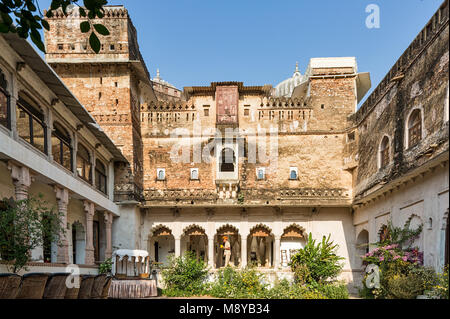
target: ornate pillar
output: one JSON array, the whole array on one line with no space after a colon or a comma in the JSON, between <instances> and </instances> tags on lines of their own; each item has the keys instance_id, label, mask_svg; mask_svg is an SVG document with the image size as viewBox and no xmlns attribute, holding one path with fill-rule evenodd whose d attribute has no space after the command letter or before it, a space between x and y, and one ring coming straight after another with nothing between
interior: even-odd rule
<instances>
[{"instance_id":1,"label":"ornate pillar","mask_svg":"<svg viewBox=\"0 0 450 319\"><path fill-rule=\"evenodd\" d=\"M94 265L95 263L94 251L93 238L93 218L95 213L95 209L94 204L88 201L84 201L84 206L86 217L86 236L85 259L85 264L88 265Z\"/></svg>"},{"instance_id":2,"label":"ornate pillar","mask_svg":"<svg viewBox=\"0 0 450 319\"><path fill-rule=\"evenodd\" d=\"M11 172L11 176L15 189L15 196L18 201L24 200L28 199L28 194L29 188L31 184L31 178L28 167L19 166L10 161L8 163L8 168Z\"/></svg>"},{"instance_id":3,"label":"ornate pillar","mask_svg":"<svg viewBox=\"0 0 450 319\"><path fill-rule=\"evenodd\" d=\"M241 268L245 268L247 265L247 236L242 235L241 238Z\"/></svg>"},{"instance_id":4,"label":"ornate pillar","mask_svg":"<svg viewBox=\"0 0 450 319\"><path fill-rule=\"evenodd\" d=\"M280 263L281 253L280 249L281 243L281 236L275 236L275 246L274 263L274 267L276 268L280 267Z\"/></svg>"},{"instance_id":5,"label":"ornate pillar","mask_svg":"<svg viewBox=\"0 0 450 319\"><path fill-rule=\"evenodd\" d=\"M65 264L69 264L69 243L67 237L68 228L67 225L67 220L69 197L69 193L68 189L55 186L54 190L55 190L58 208L58 211L62 216L61 224L65 232L61 234L61 242L58 248L57 257L57 263Z\"/></svg>"},{"instance_id":6,"label":"ornate pillar","mask_svg":"<svg viewBox=\"0 0 450 319\"><path fill-rule=\"evenodd\" d=\"M112 256L112 232L113 214L109 212L105 212L104 214L105 228L106 240L105 259L110 259Z\"/></svg>"},{"instance_id":7,"label":"ornate pillar","mask_svg":"<svg viewBox=\"0 0 450 319\"><path fill-rule=\"evenodd\" d=\"M29 169L28 167L18 165L11 161L8 161L8 169L11 173L11 177L14 185L15 198L18 201L28 200L29 190L32 180ZM43 247L37 247L30 252L31 261L38 262L44 262L44 251Z\"/></svg>"},{"instance_id":8,"label":"ornate pillar","mask_svg":"<svg viewBox=\"0 0 450 319\"><path fill-rule=\"evenodd\" d=\"M175 239L175 257L180 257L181 255L181 236L176 236Z\"/></svg>"}]
</instances>

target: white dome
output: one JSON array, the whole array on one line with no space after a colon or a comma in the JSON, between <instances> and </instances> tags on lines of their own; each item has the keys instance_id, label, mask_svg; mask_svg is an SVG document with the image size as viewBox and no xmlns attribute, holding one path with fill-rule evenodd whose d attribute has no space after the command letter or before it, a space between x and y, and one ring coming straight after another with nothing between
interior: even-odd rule
<instances>
[{"instance_id":1,"label":"white dome","mask_svg":"<svg viewBox=\"0 0 450 319\"><path fill-rule=\"evenodd\" d=\"M304 78L299 71L298 67L298 63L296 63L296 69L292 77L283 81L276 86L275 89L275 97L291 97L292 94L296 86L300 85Z\"/></svg>"}]
</instances>

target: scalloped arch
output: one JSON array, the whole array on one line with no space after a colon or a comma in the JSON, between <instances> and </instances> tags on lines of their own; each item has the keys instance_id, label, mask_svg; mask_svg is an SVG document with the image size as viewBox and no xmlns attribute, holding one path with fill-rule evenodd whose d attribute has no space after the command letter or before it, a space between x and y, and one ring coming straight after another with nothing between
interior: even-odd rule
<instances>
[{"instance_id":1,"label":"scalloped arch","mask_svg":"<svg viewBox=\"0 0 450 319\"><path fill-rule=\"evenodd\" d=\"M171 229L167 226L162 224L159 224L151 228L150 234L151 236L155 236L157 233L165 230L166 231L171 235L173 235L173 233Z\"/></svg>"},{"instance_id":2,"label":"scalloped arch","mask_svg":"<svg viewBox=\"0 0 450 319\"><path fill-rule=\"evenodd\" d=\"M262 223L259 223L250 229L249 233L250 235L254 232L258 230L264 230L268 232L271 236L273 235L272 230L271 228L266 225Z\"/></svg>"},{"instance_id":3,"label":"scalloped arch","mask_svg":"<svg viewBox=\"0 0 450 319\"><path fill-rule=\"evenodd\" d=\"M206 230L202 227L196 224L191 224L183 229L183 234L186 235L189 231L198 230L201 232L205 235L206 235Z\"/></svg>"}]
</instances>

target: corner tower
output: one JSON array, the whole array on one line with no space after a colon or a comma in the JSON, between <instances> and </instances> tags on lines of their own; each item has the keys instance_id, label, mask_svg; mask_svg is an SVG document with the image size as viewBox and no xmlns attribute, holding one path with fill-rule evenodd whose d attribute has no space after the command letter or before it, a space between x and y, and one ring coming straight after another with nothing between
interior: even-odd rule
<instances>
[{"instance_id":1,"label":"corner tower","mask_svg":"<svg viewBox=\"0 0 450 319\"><path fill-rule=\"evenodd\" d=\"M94 53L88 43L89 33L82 33L79 26L86 18L81 17L76 9L66 17L61 11L55 13L53 17L47 20L50 25L50 31L45 32L46 50L46 60L54 69L77 98L87 109L123 153L132 165L123 169L120 184L126 186L116 190L116 195L122 200L140 200L143 182L143 149L140 122L140 106L156 100L147 68L139 50L136 30L133 25L127 10L122 6L106 6L104 19L95 19L92 23L100 23L108 28L110 36L100 36L101 48L99 54Z\"/></svg>"}]
</instances>

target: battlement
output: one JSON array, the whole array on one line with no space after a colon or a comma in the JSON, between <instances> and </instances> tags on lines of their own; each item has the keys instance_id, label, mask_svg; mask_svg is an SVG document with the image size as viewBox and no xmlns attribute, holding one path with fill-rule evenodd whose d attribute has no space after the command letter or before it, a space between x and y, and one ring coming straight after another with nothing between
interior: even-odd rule
<instances>
[{"instance_id":1,"label":"battlement","mask_svg":"<svg viewBox=\"0 0 450 319\"><path fill-rule=\"evenodd\" d=\"M350 117L357 124L363 121L365 117L369 115L374 108L397 81L401 81L405 75L405 73L424 51L440 34L448 24L449 20L449 1L445 0L441 6L418 35L400 57L394 65L372 93L358 111Z\"/></svg>"},{"instance_id":2,"label":"battlement","mask_svg":"<svg viewBox=\"0 0 450 319\"><path fill-rule=\"evenodd\" d=\"M103 19L108 18L129 18L128 11L124 6L120 5L112 5L110 6L104 6L104 15ZM78 7L76 7L66 15L63 13L62 9L54 10L53 13L54 14L52 18L46 18L49 19L53 19L53 20L57 19L78 18L82 18L79 13ZM44 14L45 16L48 10L44 10Z\"/></svg>"},{"instance_id":3,"label":"battlement","mask_svg":"<svg viewBox=\"0 0 450 319\"><path fill-rule=\"evenodd\" d=\"M261 99L261 102L260 107L281 108L311 108L310 104L309 103L309 99L305 98L288 98L284 97L278 98L269 98L265 97Z\"/></svg>"},{"instance_id":4,"label":"battlement","mask_svg":"<svg viewBox=\"0 0 450 319\"><path fill-rule=\"evenodd\" d=\"M141 112L161 111L162 112L177 111L175 112L182 111L191 111L196 109L195 105L190 101L166 101L163 100L159 101L151 101L148 105L144 106L141 107Z\"/></svg>"}]
</instances>

